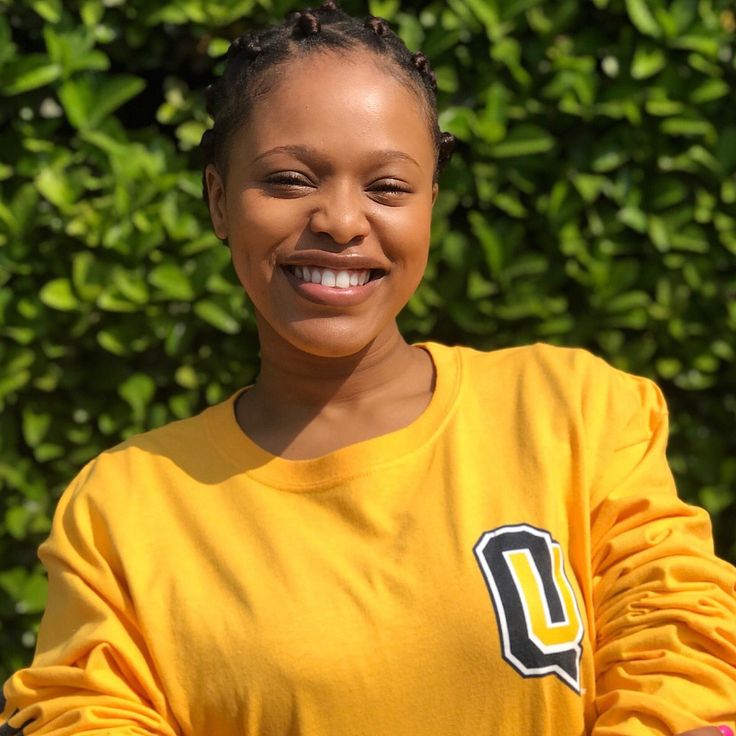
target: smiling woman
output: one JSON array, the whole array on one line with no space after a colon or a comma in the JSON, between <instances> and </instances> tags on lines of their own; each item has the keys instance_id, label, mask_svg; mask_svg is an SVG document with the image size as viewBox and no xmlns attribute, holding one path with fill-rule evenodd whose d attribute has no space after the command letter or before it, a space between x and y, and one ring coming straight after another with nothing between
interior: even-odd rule
<instances>
[{"instance_id":1,"label":"smiling woman","mask_svg":"<svg viewBox=\"0 0 736 736\"><path fill-rule=\"evenodd\" d=\"M256 382L195 417L138 436L102 454L83 469L59 502L51 535L39 550L51 584L34 664L10 678L1 734L147 734L195 736L467 735L629 736L727 733L736 702L736 572L714 556L707 514L678 500L666 462L667 410L661 393L651 381L618 371L585 351L540 345L485 353L431 343L410 346L398 331L396 318L418 286L427 263L432 209L453 139L438 130L433 75L425 56L411 53L380 19L354 19L329 2L263 32L234 41L225 73L208 94L215 127L204 138L204 195L216 234L229 245L236 274L255 306L262 363Z\"/></svg>"}]
</instances>

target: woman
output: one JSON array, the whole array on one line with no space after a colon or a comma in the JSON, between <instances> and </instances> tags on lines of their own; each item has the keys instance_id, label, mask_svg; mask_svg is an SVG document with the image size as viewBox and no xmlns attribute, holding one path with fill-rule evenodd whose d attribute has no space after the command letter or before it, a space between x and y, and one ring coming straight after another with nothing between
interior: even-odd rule
<instances>
[{"instance_id":1,"label":"woman","mask_svg":"<svg viewBox=\"0 0 736 736\"><path fill-rule=\"evenodd\" d=\"M255 306L261 349L261 371L255 384L200 415L135 438L99 456L82 471L60 500L50 537L39 550L50 577L49 599L33 664L6 683L5 733L48 734L392 734L672 734L692 729L690 736L727 733L736 708L736 610L734 569L713 556L707 515L678 501L664 457L667 408L653 383L615 370L583 351L539 346L485 353L433 344L409 346L397 330L396 317L417 286L425 266L439 170L453 142L438 131L433 75L424 55L410 53L381 19L351 19L330 2L255 36L235 40L224 75L208 95L215 126L205 137L205 193L215 231L230 246L235 271Z\"/></svg>"}]
</instances>

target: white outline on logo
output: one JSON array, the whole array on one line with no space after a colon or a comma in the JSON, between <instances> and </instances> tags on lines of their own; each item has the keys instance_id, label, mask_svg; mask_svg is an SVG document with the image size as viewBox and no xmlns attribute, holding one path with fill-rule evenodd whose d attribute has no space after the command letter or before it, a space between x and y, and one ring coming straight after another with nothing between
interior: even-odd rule
<instances>
[{"instance_id":1,"label":"white outline on logo","mask_svg":"<svg viewBox=\"0 0 736 736\"><path fill-rule=\"evenodd\" d=\"M581 693L580 672L580 664L582 653L581 643L584 635L583 621L578 602L566 573L563 555L562 576L573 600L579 624L575 639L569 643L551 646L542 644L532 632L531 621L525 597L512 565L508 561L507 554L510 550L505 551L503 555L519 595L524 613L527 632L530 639L543 653L550 654L568 651L575 651L577 666L577 680L557 664L535 667L528 667L512 654L507 618L502 598L483 552L489 541L498 536L521 531L527 532L544 540L550 554L550 559L554 565L553 547L561 549L559 543L553 540L549 532L524 524L500 527L492 531L485 532L478 541L473 550L492 594L501 633L504 658L524 675L535 676L555 674L572 687L577 693ZM552 624L549 610L537 566L527 548L518 548L527 555L545 607L545 616L550 627L569 625L569 620ZM552 569L552 580L556 579L556 570Z\"/></svg>"}]
</instances>

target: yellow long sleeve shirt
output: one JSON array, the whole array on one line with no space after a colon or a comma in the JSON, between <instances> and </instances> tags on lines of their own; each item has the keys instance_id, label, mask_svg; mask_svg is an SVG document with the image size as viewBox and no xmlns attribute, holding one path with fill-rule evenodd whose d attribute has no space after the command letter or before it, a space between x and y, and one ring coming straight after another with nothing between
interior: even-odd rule
<instances>
[{"instance_id":1,"label":"yellow long sleeve shirt","mask_svg":"<svg viewBox=\"0 0 736 736\"><path fill-rule=\"evenodd\" d=\"M409 426L311 460L291 461L266 453L241 432L234 418L234 397L191 418L139 436L101 455L85 467L59 500L50 537L39 549L51 583L34 661L4 684L6 733L54 736L77 734L215 736L512 736L529 733L557 736L666 736L705 724L736 723L736 570L714 556L707 513L679 502L665 458L668 413L655 384L614 369L586 352L539 345L485 353L427 343L436 368L436 390L425 412Z\"/></svg>"}]
</instances>

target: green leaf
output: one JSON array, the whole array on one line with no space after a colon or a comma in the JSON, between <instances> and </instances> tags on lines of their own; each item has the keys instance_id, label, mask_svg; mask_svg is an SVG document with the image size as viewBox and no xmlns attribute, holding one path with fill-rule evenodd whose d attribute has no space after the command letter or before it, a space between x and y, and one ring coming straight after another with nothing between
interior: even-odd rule
<instances>
[{"instance_id":1,"label":"green leaf","mask_svg":"<svg viewBox=\"0 0 736 736\"><path fill-rule=\"evenodd\" d=\"M648 5L648 0L626 0L626 7L629 17L636 28L643 34L657 38L661 35L661 30L657 22Z\"/></svg>"},{"instance_id":2,"label":"green leaf","mask_svg":"<svg viewBox=\"0 0 736 736\"><path fill-rule=\"evenodd\" d=\"M133 411L135 419L141 421L145 415L146 409L155 394L156 386L155 381L148 375L141 373L134 373L119 386L118 391L119 395L128 403Z\"/></svg>"},{"instance_id":3,"label":"green leaf","mask_svg":"<svg viewBox=\"0 0 736 736\"><path fill-rule=\"evenodd\" d=\"M19 505L8 509L5 514L4 519L4 526L12 537L17 540L23 540L26 536L26 532L30 516L29 510L24 505Z\"/></svg>"},{"instance_id":4,"label":"green leaf","mask_svg":"<svg viewBox=\"0 0 736 736\"><path fill-rule=\"evenodd\" d=\"M617 216L620 221L638 232L643 233L647 231L647 218L645 213L637 207L632 206L628 206L623 208L619 211Z\"/></svg>"},{"instance_id":5,"label":"green leaf","mask_svg":"<svg viewBox=\"0 0 736 736\"><path fill-rule=\"evenodd\" d=\"M205 123L199 121L191 120L177 126L175 133L180 143L182 150L191 150L199 145L203 134L208 127Z\"/></svg>"},{"instance_id":6,"label":"green leaf","mask_svg":"<svg viewBox=\"0 0 736 736\"><path fill-rule=\"evenodd\" d=\"M112 282L120 294L134 304L143 305L148 302L148 289L143 274L140 270L134 271L127 270L123 268L117 268L113 271Z\"/></svg>"},{"instance_id":7,"label":"green leaf","mask_svg":"<svg viewBox=\"0 0 736 736\"><path fill-rule=\"evenodd\" d=\"M174 378L177 384L187 389L196 389L200 383L195 369L189 365L181 365L175 372Z\"/></svg>"},{"instance_id":8,"label":"green leaf","mask_svg":"<svg viewBox=\"0 0 736 736\"><path fill-rule=\"evenodd\" d=\"M101 292L96 302L100 309L111 312L126 313L132 313L140 310L140 306L121 295L112 289Z\"/></svg>"},{"instance_id":9,"label":"green leaf","mask_svg":"<svg viewBox=\"0 0 736 736\"><path fill-rule=\"evenodd\" d=\"M491 147L491 153L496 158L520 157L545 153L553 149L555 145L555 139L550 133L538 126L531 124L519 124L510 130L505 139Z\"/></svg>"},{"instance_id":10,"label":"green leaf","mask_svg":"<svg viewBox=\"0 0 736 736\"><path fill-rule=\"evenodd\" d=\"M0 69L5 63L13 58L17 49L13 43L9 24L4 15L0 14Z\"/></svg>"},{"instance_id":11,"label":"green leaf","mask_svg":"<svg viewBox=\"0 0 736 736\"><path fill-rule=\"evenodd\" d=\"M460 140L467 141L473 139L473 132L476 127L476 116L473 110L460 106L449 107L440 113L439 118L439 124L443 130L451 133Z\"/></svg>"},{"instance_id":12,"label":"green leaf","mask_svg":"<svg viewBox=\"0 0 736 736\"><path fill-rule=\"evenodd\" d=\"M676 101L661 97L646 99L645 105L645 109L649 115L664 117L671 115L675 115L680 113L684 110L684 106L682 102Z\"/></svg>"},{"instance_id":13,"label":"green leaf","mask_svg":"<svg viewBox=\"0 0 736 736\"><path fill-rule=\"evenodd\" d=\"M592 152L593 156L591 163L591 167L593 171L600 174L610 172L618 168L628 160L629 155L625 148L619 147L612 143L602 145Z\"/></svg>"},{"instance_id":14,"label":"green leaf","mask_svg":"<svg viewBox=\"0 0 736 736\"><path fill-rule=\"evenodd\" d=\"M234 318L215 302L210 300L205 299L196 303L194 307L195 314L203 320L218 329L228 334L235 334L240 331L241 325Z\"/></svg>"},{"instance_id":15,"label":"green leaf","mask_svg":"<svg viewBox=\"0 0 736 736\"><path fill-rule=\"evenodd\" d=\"M85 301L96 301L103 289L103 284L107 277L107 271L102 263L94 257L93 253L85 250L74 254L72 261L72 281L76 293Z\"/></svg>"},{"instance_id":16,"label":"green leaf","mask_svg":"<svg viewBox=\"0 0 736 736\"><path fill-rule=\"evenodd\" d=\"M646 79L656 74L664 68L667 62L666 56L661 49L649 44L641 44L637 49L632 60L631 69L631 76L635 79L639 80Z\"/></svg>"},{"instance_id":17,"label":"green leaf","mask_svg":"<svg viewBox=\"0 0 736 736\"><path fill-rule=\"evenodd\" d=\"M105 8L102 0L82 0L80 11L80 14L85 26L93 28L99 24L104 16Z\"/></svg>"},{"instance_id":18,"label":"green leaf","mask_svg":"<svg viewBox=\"0 0 736 736\"><path fill-rule=\"evenodd\" d=\"M138 77L127 75L100 77L98 76L79 78L65 82L59 90L59 96L70 123L79 130L86 130L97 127L106 117L142 91L145 87L145 81Z\"/></svg>"},{"instance_id":19,"label":"green leaf","mask_svg":"<svg viewBox=\"0 0 736 736\"><path fill-rule=\"evenodd\" d=\"M581 174L573 175L572 180L573 184L586 202L590 203L594 202L606 187L608 181L605 177L600 175L586 174Z\"/></svg>"},{"instance_id":20,"label":"green leaf","mask_svg":"<svg viewBox=\"0 0 736 736\"><path fill-rule=\"evenodd\" d=\"M673 117L663 121L660 127L663 133L671 135L691 137L692 136L698 137L703 136L711 137L715 135L715 129L710 121L693 117Z\"/></svg>"},{"instance_id":21,"label":"green leaf","mask_svg":"<svg viewBox=\"0 0 736 736\"><path fill-rule=\"evenodd\" d=\"M62 5L61 0L30 0L29 4L37 14L49 23L57 23L61 20L62 12Z\"/></svg>"},{"instance_id":22,"label":"green leaf","mask_svg":"<svg viewBox=\"0 0 736 736\"><path fill-rule=\"evenodd\" d=\"M648 217L648 234L657 249L664 252L670 249L671 245L670 235L662 218L654 215Z\"/></svg>"},{"instance_id":23,"label":"green leaf","mask_svg":"<svg viewBox=\"0 0 736 736\"><path fill-rule=\"evenodd\" d=\"M703 228L698 225L691 223L673 232L671 236L671 245L673 249L682 250L698 253L707 253L709 249L709 240L707 235Z\"/></svg>"},{"instance_id":24,"label":"green leaf","mask_svg":"<svg viewBox=\"0 0 736 736\"><path fill-rule=\"evenodd\" d=\"M149 274L148 278L150 283L162 292L162 294L168 298L178 300L189 300L193 298L194 294L191 283L188 277L176 263L169 262L160 265L154 268Z\"/></svg>"},{"instance_id":25,"label":"green leaf","mask_svg":"<svg viewBox=\"0 0 736 736\"><path fill-rule=\"evenodd\" d=\"M709 58L713 61L717 61L720 48L720 43L718 37L712 34L686 34L672 39L671 44L677 48L690 50ZM697 60L689 59L690 63L694 61L697 66Z\"/></svg>"},{"instance_id":26,"label":"green leaf","mask_svg":"<svg viewBox=\"0 0 736 736\"><path fill-rule=\"evenodd\" d=\"M56 278L45 284L41 289L39 295L41 302L47 306L60 311L73 311L78 307L79 303L77 298L73 291L69 279L65 278Z\"/></svg>"},{"instance_id":27,"label":"green leaf","mask_svg":"<svg viewBox=\"0 0 736 736\"><path fill-rule=\"evenodd\" d=\"M481 245L485 255L485 260L488 265L490 273L493 277L498 278L502 273L505 263L504 249L500 235L485 215L477 211L473 211L468 215L472 230Z\"/></svg>"},{"instance_id":28,"label":"green leaf","mask_svg":"<svg viewBox=\"0 0 736 736\"><path fill-rule=\"evenodd\" d=\"M118 335L111 331L105 330L101 330L96 337L98 344L105 350L115 355L124 356L130 352L126 343Z\"/></svg>"},{"instance_id":29,"label":"green leaf","mask_svg":"<svg viewBox=\"0 0 736 736\"><path fill-rule=\"evenodd\" d=\"M657 179L649 192L649 201L652 209L657 210L662 210L681 203L685 200L689 192L689 188L682 182L674 177L662 176Z\"/></svg>"},{"instance_id":30,"label":"green leaf","mask_svg":"<svg viewBox=\"0 0 736 736\"><path fill-rule=\"evenodd\" d=\"M400 4L399 0L370 0L369 5L369 12L373 15L391 20L399 10Z\"/></svg>"},{"instance_id":31,"label":"green leaf","mask_svg":"<svg viewBox=\"0 0 736 736\"><path fill-rule=\"evenodd\" d=\"M46 604L48 589L47 579L42 571L36 570L27 576L22 587L20 597L16 604L16 610L18 613L31 614L36 614L41 613L44 609Z\"/></svg>"},{"instance_id":32,"label":"green leaf","mask_svg":"<svg viewBox=\"0 0 736 736\"><path fill-rule=\"evenodd\" d=\"M498 0L464 0L465 5L469 8L479 21L485 25L489 39L496 40L500 37L500 22L498 4Z\"/></svg>"},{"instance_id":33,"label":"green leaf","mask_svg":"<svg viewBox=\"0 0 736 736\"><path fill-rule=\"evenodd\" d=\"M106 117L131 99L138 95L145 87L145 81L138 77L127 75L119 75L112 77L106 77L97 91L94 108L94 114L90 117L91 126L96 126Z\"/></svg>"},{"instance_id":34,"label":"green leaf","mask_svg":"<svg viewBox=\"0 0 736 736\"><path fill-rule=\"evenodd\" d=\"M648 293L635 290L614 296L606 301L605 306L605 311L610 314L615 313L627 313L639 308L649 306L651 299Z\"/></svg>"},{"instance_id":35,"label":"green leaf","mask_svg":"<svg viewBox=\"0 0 736 736\"><path fill-rule=\"evenodd\" d=\"M721 79L708 79L691 91L689 99L691 103L697 105L704 104L721 98L729 94L731 90L727 82Z\"/></svg>"},{"instance_id":36,"label":"green leaf","mask_svg":"<svg viewBox=\"0 0 736 736\"><path fill-rule=\"evenodd\" d=\"M64 78L68 77L75 71L105 70L109 69L109 60L103 52L92 48L94 44L94 37L88 29L77 29L62 31L51 25L46 25L43 30L44 39L50 59L62 67Z\"/></svg>"},{"instance_id":37,"label":"green leaf","mask_svg":"<svg viewBox=\"0 0 736 736\"><path fill-rule=\"evenodd\" d=\"M40 54L29 54L21 57L15 62L8 65L3 69L2 78L0 82L0 93L9 96L24 93L47 85L59 78L62 71L61 66L50 61L46 55Z\"/></svg>"},{"instance_id":38,"label":"green leaf","mask_svg":"<svg viewBox=\"0 0 736 736\"><path fill-rule=\"evenodd\" d=\"M702 488L699 493L699 501L711 515L716 515L733 505L736 500L730 488L724 485L720 486L707 486Z\"/></svg>"},{"instance_id":39,"label":"green leaf","mask_svg":"<svg viewBox=\"0 0 736 736\"><path fill-rule=\"evenodd\" d=\"M36 412L29 408L24 408L22 415L23 420L22 427L23 435L27 444L31 447L37 447L45 437L51 424L52 418L48 412Z\"/></svg>"},{"instance_id":40,"label":"green leaf","mask_svg":"<svg viewBox=\"0 0 736 736\"><path fill-rule=\"evenodd\" d=\"M68 175L64 170L50 167L44 167L34 181L39 191L47 200L61 209L65 210L69 209L76 199L75 193Z\"/></svg>"}]
</instances>

